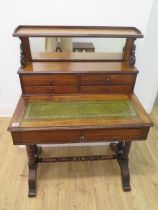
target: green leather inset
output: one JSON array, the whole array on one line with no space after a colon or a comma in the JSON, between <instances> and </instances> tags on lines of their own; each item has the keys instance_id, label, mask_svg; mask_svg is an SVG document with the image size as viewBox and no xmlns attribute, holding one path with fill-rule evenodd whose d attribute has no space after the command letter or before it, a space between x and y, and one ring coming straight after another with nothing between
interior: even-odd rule
<instances>
[{"instance_id":1,"label":"green leather inset","mask_svg":"<svg viewBox=\"0 0 158 210\"><path fill-rule=\"evenodd\" d=\"M122 117L132 117L136 116L136 113L131 103L127 100L106 100L102 101L61 101L41 102L43 101L35 102L29 102L26 106L26 108L23 120L52 120L73 119L104 118L111 117L115 118Z\"/></svg>"}]
</instances>

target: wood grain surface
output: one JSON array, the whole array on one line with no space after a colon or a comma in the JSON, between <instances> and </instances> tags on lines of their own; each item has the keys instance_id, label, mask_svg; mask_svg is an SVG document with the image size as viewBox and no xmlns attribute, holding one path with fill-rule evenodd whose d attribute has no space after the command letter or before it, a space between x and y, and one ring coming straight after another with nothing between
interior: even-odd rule
<instances>
[{"instance_id":1,"label":"wood grain surface","mask_svg":"<svg viewBox=\"0 0 158 210\"><path fill-rule=\"evenodd\" d=\"M0 118L0 181L1 185L0 196L0 210L35 210L33 209L42 210L76 210L80 209L85 210L118 210L122 209L129 210L157 210L158 208L157 198L158 174L158 166L157 155L158 147L157 143L158 135L158 107L156 106L151 114L151 118L155 125L149 132L148 140L144 142L136 142L132 144L131 152L129 156L130 160L130 167L132 191L127 193L123 192L121 186L119 166L116 161L77 162L59 163L39 164L37 178L37 182L40 182L38 186L37 197L32 199L27 197L28 186L27 185L28 169L26 151L18 147L12 145L12 140L10 134L6 131L10 118ZM101 146L74 147L66 147L44 148L43 151L43 156L59 156L78 155L113 154L110 150L108 146Z\"/></svg>"},{"instance_id":2,"label":"wood grain surface","mask_svg":"<svg viewBox=\"0 0 158 210\"><path fill-rule=\"evenodd\" d=\"M78 37L113 37L117 38L118 37L122 38L127 37L131 37L142 38L143 36L139 30L137 28L133 27L119 27L93 26L28 26L24 25L26 26L18 26L15 30L13 34L13 36L22 37L33 36L31 37L51 36L61 36L67 37L71 36Z\"/></svg>"},{"instance_id":3,"label":"wood grain surface","mask_svg":"<svg viewBox=\"0 0 158 210\"><path fill-rule=\"evenodd\" d=\"M103 73L107 72L111 73L115 72L118 73L130 73L138 70L134 67L130 67L126 62L59 62L56 61L52 62L28 62L25 68L21 69L20 68L18 73L28 74L26 73L33 73L37 74L38 72L41 73L78 73L76 72L81 73L91 73L95 72L97 73L101 72Z\"/></svg>"}]
</instances>

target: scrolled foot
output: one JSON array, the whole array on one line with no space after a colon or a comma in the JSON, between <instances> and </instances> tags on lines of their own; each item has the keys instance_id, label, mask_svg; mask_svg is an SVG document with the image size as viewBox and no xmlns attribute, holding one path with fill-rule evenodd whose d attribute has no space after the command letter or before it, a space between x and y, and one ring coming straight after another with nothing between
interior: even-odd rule
<instances>
[{"instance_id":1,"label":"scrolled foot","mask_svg":"<svg viewBox=\"0 0 158 210\"><path fill-rule=\"evenodd\" d=\"M36 197L36 190L30 189L29 188L28 197Z\"/></svg>"},{"instance_id":2,"label":"scrolled foot","mask_svg":"<svg viewBox=\"0 0 158 210\"><path fill-rule=\"evenodd\" d=\"M131 189L130 185L123 185L122 188L123 186L123 191L124 191L126 192L131 191Z\"/></svg>"},{"instance_id":3,"label":"scrolled foot","mask_svg":"<svg viewBox=\"0 0 158 210\"><path fill-rule=\"evenodd\" d=\"M121 171L121 175L122 187L124 191L131 191L130 182L130 174L128 166L128 160L121 160L117 161L119 162L120 169Z\"/></svg>"},{"instance_id":4,"label":"scrolled foot","mask_svg":"<svg viewBox=\"0 0 158 210\"><path fill-rule=\"evenodd\" d=\"M28 184L29 189L28 192L28 197L35 197L36 195L36 176L37 168L37 164L33 167L29 167L29 171Z\"/></svg>"}]
</instances>

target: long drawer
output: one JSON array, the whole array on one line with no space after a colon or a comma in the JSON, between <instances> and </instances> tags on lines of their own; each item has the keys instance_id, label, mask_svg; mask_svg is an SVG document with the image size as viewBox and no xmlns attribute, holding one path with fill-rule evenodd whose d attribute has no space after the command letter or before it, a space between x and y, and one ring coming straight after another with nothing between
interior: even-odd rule
<instances>
[{"instance_id":1,"label":"long drawer","mask_svg":"<svg viewBox=\"0 0 158 210\"><path fill-rule=\"evenodd\" d=\"M80 86L79 90L78 91L78 87L74 85L69 85L65 86L24 86L23 91L24 89L24 94L30 95L31 94L67 94L80 93L87 94L104 93L102 94L111 93L130 93L132 90L132 86L130 85L116 85L98 86Z\"/></svg>"},{"instance_id":2,"label":"long drawer","mask_svg":"<svg viewBox=\"0 0 158 210\"><path fill-rule=\"evenodd\" d=\"M94 94L97 93L130 93L132 90L132 86L130 85L100 85L102 86L98 85L92 85L94 86L90 85L92 86L88 85L90 86L80 86L80 91L81 93L85 93L89 94L94 93Z\"/></svg>"},{"instance_id":3,"label":"long drawer","mask_svg":"<svg viewBox=\"0 0 158 210\"><path fill-rule=\"evenodd\" d=\"M63 86L24 86L23 88L24 94L29 94L27 95L34 94L70 94L77 93L78 91L77 86L71 85L67 85Z\"/></svg>"},{"instance_id":4,"label":"long drawer","mask_svg":"<svg viewBox=\"0 0 158 210\"><path fill-rule=\"evenodd\" d=\"M14 144L32 144L32 142L35 144L42 144L53 143L57 144L64 143L76 143L97 142L109 141L128 140L142 140L147 138L147 133L148 135L149 128L126 128L122 129L117 128L115 129L97 129L91 130L93 129L87 130L41 130L43 129L36 131L35 130L29 131L24 132L26 131L18 132L20 131L14 132L13 130L12 135Z\"/></svg>"},{"instance_id":5,"label":"long drawer","mask_svg":"<svg viewBox=\"0 0 158 210\"><path fill-rule=\"evenodd\" d=\"M39 85L43 86L58 85L72 85L77 83L77 76L73 75L64 75L58 74L60 75L51 75L45 76L41 75L33 76L28 75L26 76L22 76L21 78L23 85L28 86L34 86L32 85L41 86Z\"/></svg>"},{"instance_id":6,"label":"long drawer","mask_svg":"<svg viewBox=\"0 0 158 210\"><path fill-rule=\"evenodd\" d=\"M80 84L83 85L97 85L116 84L129 84L133 83L135 79L135 75L131 74L132 75L120 74L111 74L113 75L107 74L85 74L81 74L80 77ZM40 85L44 86L55 85L64 85L68 84L70 85L77 84L79 76L75 75L64 75L58 74L60 75L49 75L45 76L41 75L33 76L28 75L24 76L21 77L21 82L22 80L23 85L35 85L40 86Z\"/></svg>"},{"instance_id":7,"label":"long drawer","mask_svg":"<svg viewBox=\"0 0 158 210\"><path fill-rule=\"evenodd\" d=\"M81 84L82 85L98 85L115 84L130 84L135 81L133 80L135 79L134 75L118 74L112 74L114 75L106 74L101 74L99 75L95 74L91 74L89 75L81 75L81 80L80 78Z\"/></svg>"}]
</instances>

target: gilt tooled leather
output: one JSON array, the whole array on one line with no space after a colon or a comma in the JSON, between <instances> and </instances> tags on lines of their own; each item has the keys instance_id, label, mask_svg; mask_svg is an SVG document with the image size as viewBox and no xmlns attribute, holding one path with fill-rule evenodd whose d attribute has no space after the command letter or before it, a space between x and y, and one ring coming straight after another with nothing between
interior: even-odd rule
<instances>
[{"instance_id":1,"label":"gilt tooled leather","mask_svg":"<svg viewBox=\"0 0 158 210\"><path fill-rule=\"evenodd\" d=\"M98 118L115 117L113 118L122 117L132 117L136 116L136 113L131 103L127 100L113 100L107 101L103 100L105 101L68 101L60 102L56 101L42 102L30 102L27 104L24 116L24 120L43 120L41 119L47 120L51 119L52 120L73 119L94 118Z\"/></svg>"}]
</instances>

